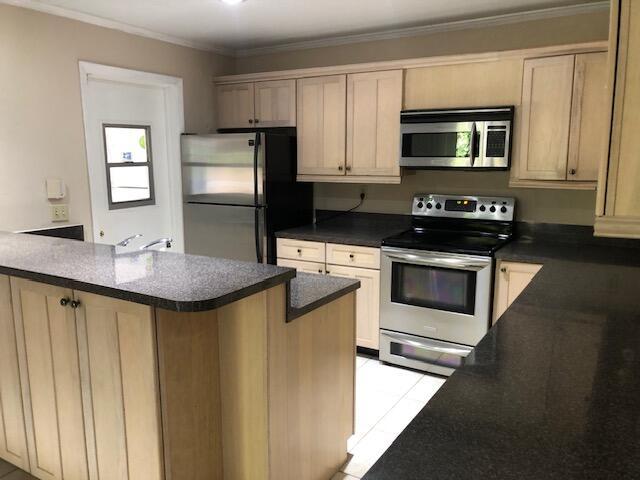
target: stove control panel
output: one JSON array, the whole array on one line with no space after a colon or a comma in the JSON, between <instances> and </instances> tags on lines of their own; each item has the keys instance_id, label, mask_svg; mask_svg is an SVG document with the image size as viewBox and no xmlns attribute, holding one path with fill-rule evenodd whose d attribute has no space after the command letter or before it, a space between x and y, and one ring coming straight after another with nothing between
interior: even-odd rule
<instances>
[{"instance_id":1,"label":"stove control panel","mask_svg":"<svg viewBox=\"0 0 640 480\"><path fill-rule=\"evenodd\" d=\"M418 194L413 198L412 214L415 216L470 219L504 221L513 221L515 216L515 199L510 197L490 197L425 194Z\"/></svg>"}]
</instances>

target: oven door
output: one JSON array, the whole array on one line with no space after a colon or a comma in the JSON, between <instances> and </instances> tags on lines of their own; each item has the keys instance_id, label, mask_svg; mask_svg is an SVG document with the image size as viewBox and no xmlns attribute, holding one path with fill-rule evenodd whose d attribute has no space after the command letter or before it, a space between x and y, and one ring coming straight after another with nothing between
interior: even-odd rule
<instances>
[{"instance_id":1,"label":"oven door","mask_svg":"<svg viewBox=\"0 0 640 480\"><path fill-rule=\"evenodd\" d=\"M469 168L474 166L480 153L480 145L482 145L484 124L480 122L443 122L441 123L402 123L401 128L401 150L400 167L431 168L456 167Z\"/></svg>"},{"instance_id":2,"label":"oven door","mask_svg":"<svg viewBox=\"0 0 640 480\"><path fill-rule=\"evenodd\" d=\"M381 307L380 324L382 329L473 346L487 333L489 324L492 268L492 258L486 257L383 247L381 263Z\"/></svg>"}]
</instances>

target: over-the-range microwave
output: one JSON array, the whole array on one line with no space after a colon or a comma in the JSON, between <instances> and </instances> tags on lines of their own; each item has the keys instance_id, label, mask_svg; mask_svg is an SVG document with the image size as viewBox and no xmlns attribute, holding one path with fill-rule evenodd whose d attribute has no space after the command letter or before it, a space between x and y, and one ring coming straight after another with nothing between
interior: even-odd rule
<instances>
[{"instance_id":1,"label":"over-the-range microwave","mask_svg":"<svg viewBox=\"0 0 640 480\"><path fill-rule=\"evenodd\" d=\"M454 168L469 169L488 169L505 170L510 167L510 155L514 106L505 107L428 110L406 110L401 113L401 147L400 166L410 168L423 168L446 169Z\"/></svg>"}]
</instances>

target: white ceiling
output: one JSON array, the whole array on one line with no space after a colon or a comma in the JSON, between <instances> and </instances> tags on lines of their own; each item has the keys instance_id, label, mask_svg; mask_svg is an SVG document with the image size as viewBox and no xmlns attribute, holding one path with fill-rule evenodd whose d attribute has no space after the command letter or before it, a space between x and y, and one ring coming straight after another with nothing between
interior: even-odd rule
<instances>
[{"instance_id":1,"label":"white ceiling","mask_svg":"<svg viewBox=\"0 0 640 480\"><path fill-rule=\"evenodd\" d=\"M230 6L218 0L0 0L11 3L72 17L76 14L90 15L95 20L117 22L122 25L134 27L195 45L216 49L243 50L307 40L383 31L544 9L582 4L602 4L601 0L248 0L240 5ZM91 22L91 17L74 16Z\"/></svg>"}]
</instances>

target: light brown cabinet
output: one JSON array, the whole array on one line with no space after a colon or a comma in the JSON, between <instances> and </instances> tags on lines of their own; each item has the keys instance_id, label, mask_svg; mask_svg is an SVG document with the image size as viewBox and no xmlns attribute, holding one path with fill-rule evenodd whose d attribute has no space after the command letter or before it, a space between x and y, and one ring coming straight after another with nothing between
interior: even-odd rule
<instances>
[{"instance_id":1,"label":"light brown cabinet","mask_svg":"<svg viewBox=\"0 0 640 480\"><path fill-rule=\"evenodd\" d=\"M278 81L270 81L232 84L216 86L218 128L284 127L296 125L296 107L295 80L280 80Z\"/></svg>"},{"instance_id":2,"label":"light brown cabinet","mask_svg":"<svg viewBox=\"0 0 640 480\"><path fill-rule=\"evenodd\" d=\"M564 55L524 60L524 69L519 131L517 135L519 157L514 159L516 163L512 172L512 186L542 186L553 187L555 182L563 182L554 185L566 188L594 188L599 164L604 151L603 147L607 137L606 104L606 52L596 52L574 55Z\"/></svg>"},{"instance_id":3,"label":"light brown cabinet","mask_svg":"<svg viewBox=\"0 0 640 480\"><path fill-rule=\"evenodd\" d=\"M495 323L533 279L543 265L503 261L498 261L496 267L494 297L493 319L492 323Z\"/></svg>"},{"instance_id":4,"label":"light brown cabinet","mask_svg":"<svg viewBox=\"0 0 640 480\"><path fill-rule=\"evenodd\" d=\"M611 138L608 161L603 161L598 186L599 197L596 211L595 234L601 236L640 238L640 204L637 200L638 192L640 188L640 160L638 134L638 127L640 123L640 4L634 0L612 0L611 8L609 82L616 87L613 93L613 116Z\"/></svg>"}]
</instances>

